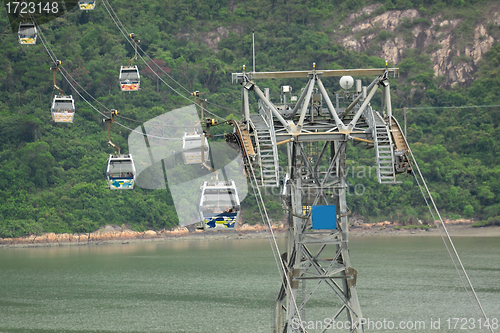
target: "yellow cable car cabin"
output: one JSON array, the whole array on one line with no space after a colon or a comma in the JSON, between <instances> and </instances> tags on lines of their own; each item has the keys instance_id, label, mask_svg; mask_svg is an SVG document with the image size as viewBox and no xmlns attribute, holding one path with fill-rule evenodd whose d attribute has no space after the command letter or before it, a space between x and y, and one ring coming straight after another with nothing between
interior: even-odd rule
<instances>
[{"instance_id":1,"label":"yellow cable car cabin","mask_svg":"<svg viewBox=\"0 0 500 333\"><path fill-rule=\"evenodd\" d=\"M204 181L201 187L201 190L199 204L199 214L204 230L233 230L236 228L241 209L236 186L233 180L227 181Z\"/></svg>"},{"instance_id":2,"label":"yellow cable car cabin","mask_svg":"<svg viewBox=\"0 0 500 333\"><path fill-rule=\"evenodd\" d=\"M194 134L185 133L182 139L183 143L182 152L184 164L202 164L202 135L195 132ZM206 137L204 137L203 150L203 158L204 162L208 162L209 152L209 148L208 141Z\"/></svg>"},{"instance_id":3,"label":"yellow cable car cabin","mask_svg":"<svg viewBox=\"0 0 500 333\"><path fill-rule=\"evenodd\" d=\"M91 10L95 9L96 1L97 0L92 1L88 1L89 0L85 1L78 1L78 3L80 10Z\"/></svg>"},{"instance_id":4,"label":"yellow cable car cabin","mask_svg":"<svg viewBox=\"0 0 500 333\"><path fill-rule=\"evenodd\" d=\"M108 160L106 173L106 177L109 189L116 190L133 189L136 177L136 171L134 162L131 154L126 155L110 155Z\"/></svg>"},{"instance_id":5,"label":"yellow cable car cabin","mask_svg":"<svg viewBox=\"0 0 500 333\"><path fill-rule=\"evenodd\" d=\"M140 74L137 66L121 66L120 71L119 79L120 85L122 91L135 91L139 90L140 86Z\"/></svg>"},{"instance_id":6,"label":"yellow cable car cabin","mask_svg":"<svg viewBox=\"0 0 500 333\"><path fill-rule=\"evenodd\" d=\"M56 95L53 100L51 111L52 115L52 119L56 122L72 123L74 118L75 110L74 100L72 95L66 96Z\"/></svg>"},{"instance_id":7,"label":"yellow cable car cabin","mask_svg":"<svg viewBox=\"0 0 500 333\"><path fill-rule=\"evenodd\" d=\"M37 31L36 26L33 22L21 22L19 26L18 33L19 43L25 45L32 45L36 44L37 35Z\"/></svg>"}]
</instances>

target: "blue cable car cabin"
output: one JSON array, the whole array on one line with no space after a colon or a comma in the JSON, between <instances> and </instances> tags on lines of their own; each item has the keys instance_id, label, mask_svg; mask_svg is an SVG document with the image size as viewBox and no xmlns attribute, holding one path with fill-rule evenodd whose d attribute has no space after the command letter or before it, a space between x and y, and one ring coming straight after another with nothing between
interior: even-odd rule
<instances>
[{"instance_id":1,"label":"blue cable car cabin","mask_svg":"<svg viewBox=\"0 0 500 333\"><path fill-rule=\"evenodd\" d=\"M33 22L21 22L19 26L18 33L19 43L25 45L32 45L36 44L37 35L37 31L36 26Z\"/></svg>"},{"instance_id":2,"label":"blue cable car cabin","mask_svg":"<svg viewBox=\"0 0 500 333\"><path fill-rule=\"evenodd\" d=\"M56 122L72 123L74 118L75 110L74 100L72 95L66 96L56 95L53 100L52 107L51 106L52 119Z\"/></svg>"},{"instance_id":3,"label":"blue cable car cabin","mask_svg":"<svg viewBox=\"0 0 500 333\"><path fill-rule=\"evenodd\" d=\"M182 139L183 143L182 152L184 164L202 164L202 146L201 148L202 140L202 135L195 132L194 134L185 133ZM204 162L207 162L209 158L209 148L208 141L206 137L204 137L203 151L204 155Z\"/></svg>"},{"instance_id":4,"label":"blue cable car cabin","mask_svg":"<svg viewBox=\"0 0 500 333\"><path fill-rule=\"evenodd\" d=\"M117 189L121 190L126 189L133 189L136 178L136 171L134 162L131 154L126 155L110 155L108 160L106 173L106 177L109 189L115 190Z\"/></svg>"},{"instance_id":5,"label":"blue cable car cabin","mask_svg":"<svg viewBox=\"0 0 500 333\"><path fill-rule=\"evenodd\" d=\"M233 230L236 228L241 209L236 186L233 180L228 181L220 181L210 182L204 181L201 187L199 206L199 214L204 230Z\"/></svg>"},{"instance_id":6,"label":"blue cable car cabin","mask_svg":"<svg viewBox=\"0 0 500 333\"><path fill-rule=\"evenodd\" d=\"M119 77L120 87L122 91L135 91L139 90L140 86L140 75L138 67L134 65L135 66L121 66L120 73Z\"/></svg>"},{"instance_id":7,"label":"blue cable car cabin","mask_svg":"<svg viewBox=\"0 0 500 333\"><path fill-rule=\"evenodd\" d=\"M80 10L91 10L95 9L96 1L96 0L91 1L87 0L88 1L78 1L78 3Z\"/></svg>"}]
</instances>

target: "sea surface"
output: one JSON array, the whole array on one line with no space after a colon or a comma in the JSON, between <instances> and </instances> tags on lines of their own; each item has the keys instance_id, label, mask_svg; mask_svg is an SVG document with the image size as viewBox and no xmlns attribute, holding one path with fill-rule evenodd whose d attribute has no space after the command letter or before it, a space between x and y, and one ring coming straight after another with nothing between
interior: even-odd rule
<instances>
[{"instance_id":1,"label":"sea surface","mask_svg":"<svg viewBox=\"0 0 500 333\"><path fill-rule=\"evenodd\" d=\"M270 332L276 297L280 287L281 278L268 239L242 239L238 240L212 240L148 242L123 244L0 249L0 332L31 332L35 333L76 332ZM439 237L381 237L350 237L350 254L353 267L358 271L357 290L363 314L367 321L366 332L487 332L477 328L484 323L477 314ZM500 318L500 238L456 237L454 241L483 307L497 332ZM345 331L334 327L319 327L320 323L310 320L316 315L334 310L324 309L322 302L315 302L303 318L308 332L318 332L320 328L327 328L326 332ZM401 323L415 328L398 329ZM281 239L279 244L283 253L285 240Z\"/></svg>"}]
</instances>

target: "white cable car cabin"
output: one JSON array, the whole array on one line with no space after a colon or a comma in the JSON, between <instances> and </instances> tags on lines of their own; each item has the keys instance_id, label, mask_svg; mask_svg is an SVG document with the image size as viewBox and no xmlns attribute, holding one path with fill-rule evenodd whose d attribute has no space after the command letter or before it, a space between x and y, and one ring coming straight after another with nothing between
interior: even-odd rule
<instances>
[{"instance_id":1,"label":"white cable car cabin","mask_svg":"<svg viewBox=\"0 0 500 333\"><path fill-rule=\"evenodd\" d=\"M135 91L139 90L140 86L140 74L137 66L121 66L120 71L119 79L120 85L122 91Z\"/></svg>"},{"instance_id":2,"label":"white cable car cabin","mask_svg":"<svg viewBox=\"0 0 500 333\"><path fill-rule=\"evenodd\" d=\"M74 118L75 110L74 100L72 95L67 96L57 95L53 98L52 108L51 106L52 119L56 122L64 122L68 123L68 122L72 123Z\"/></svg>"},{"instance_id":3,"label":"white cable car cabin","mask_svg":"<svg viewBox=\"0 0 500 333\"><path fill-rule=\"evenodd\" d=\"M202 164L202 135L195 132L194 134L184 133L182 140L183 141L182 152L184 164ZM209 152L209 148L208 141L206 137L204 137L203 151L204 157L203 155L204 162L208 162Z\"/></svg>"},{"instance_id":4,"label":"white cable car cabin","mask_svg":"<svg viewBox=\"0 0 500 333\"><path fill-rule=\"evenodd\" d=\"M133 189L136 178L136 171L134 162L131 154L126 155L110 155L108 160L106 173L106 177L109 189L115 190L117 189L121 190L126 189Z\"/></svg>"},{"instance_id":5,"label":"white cable car cabin","mask_svg":"<svg viewBox=\"0 0 500 333\"><path fill-rule=\"evenodd\" d=\"M96 1L97 0L92 1L86 0L88 1L78 1L78 3L80 10L91 10L95 9Z\"/></svg>"},{"instance_id":6,"label":"white cable car cabin","mask_svg":"<svg viewBox=\"0 0 500 333\"><path fill-rule=\"evenodd\" d=\"M236 228L241 209L236 186L233 180L227 181L204 181L201 187L201 191L199 203L199 214L204 230L233 230Z\"/></svg>"},{"instance_id":7,"label":"white cable car cabin","mask_svg":"<svg viewBox=\"0 0 500 333\"><path fill-rule=\"evenodd\" d=\"M19 43L25 45L32 45L36 44L37 35L37 31L36 26L33 22L21 22L19 26L18 33Z\"/></svg>"}]
</instances>

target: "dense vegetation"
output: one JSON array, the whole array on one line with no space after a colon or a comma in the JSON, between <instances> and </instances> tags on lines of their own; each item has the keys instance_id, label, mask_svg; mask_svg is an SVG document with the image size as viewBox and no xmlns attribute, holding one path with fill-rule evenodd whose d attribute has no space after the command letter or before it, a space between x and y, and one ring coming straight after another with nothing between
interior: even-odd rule
<instances>
[{"instance_id":1,"label":"dense vegetation","mask_svg":"<svg viewBox=\"0 0 500 333\"><path fill-rule=\"evenodd\" d=\"M45 232L89 232L107 224L128 224L135 230L171 228L178 223L169 190L110 191L105 189L104 170L108 154L114 151L107 143L107 134L100 115L75 94L77 111L73 125L51 123L49 107L52 97L51 61L42 45L24 47L19 45L16 36L8 31L9 25L5 11L0 11L0 24L3 28L0 73L0 238ZM133 2L115 0L111 4L125 26L141 40L140 46L188 91L200 90L206 93L210 110L225 118L238 116L240 96L239 86L231 85L230 73L240 71L243 64L251 65L251 30L256 29L257 71L308 69L314 61L320 69L382 67L385 62L369 53L354 53L332 42L332 33L346 15L374 2L357 0L307 1L278 0L230 1L185 0L171 1L156 0ZM439 207L452 217L465 216L495 222L500 214L500 141L498 108L448 108L459 105L500 105L499 86L500 45L496 44L484 57L471 87L440 88L440 77L434 77L429 57L424 50L407 50L400 65L402 76L392 82L394 106L428 107L408 110L408 137ZM125 41L103 7L99 2L98 8L90 12L73 11L41 27L57 56L75 80L109 109L117 109L128 118L145 121L189 102L162 83L139 61L142 77L140 93L121 93L117 83L118 69L133 56L133 49ZM349 167L357 172L350 179L351 184L364 184L365 194L348 196L351 211L370 219L392 218L410 222L416 219L426 219L426 208L412 180L408 177L401 186L380 186L374 177L356 177L361 167L374 165L373 152L349 147ZM433 15L443 10L448 17L457 16L473 20L470 8L490 2L477 0L412 1L386 0L376 13L392 9L416 8L424 15ZM111 139L126 151L128 131L114 126ZM244 203L244 218L251 222L258 222L257 210L250 196ZM227 30L227 37L222 33L217 52L204 44L220 26ZM272 219L280 219L281 206L277 197L271 197L268 204ZM262 83L275 93L284 82L278 80ZM188 93L170 79L164 79L181 93ZM327 81L327 90L335 91L336 81ZM70 94L70 86L64 81L60 87ZM299 90L301 82L287 82ZM458 33L470 31L464 25ZM402 111L396 110L396 116L401 119ZM333 18L332 13L344 13ZM136 123L125 123L134 128Z\"/></svg>"}]
</instances>

